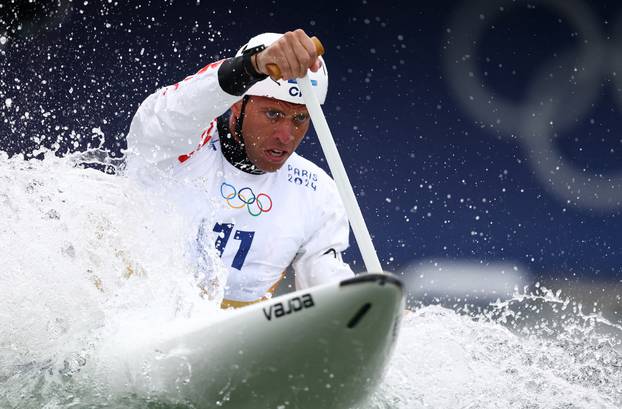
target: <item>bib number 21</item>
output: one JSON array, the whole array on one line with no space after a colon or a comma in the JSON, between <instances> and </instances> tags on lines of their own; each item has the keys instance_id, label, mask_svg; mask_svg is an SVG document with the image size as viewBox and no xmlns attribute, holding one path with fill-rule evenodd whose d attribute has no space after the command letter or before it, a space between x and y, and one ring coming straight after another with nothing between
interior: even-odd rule
<instances>
[{"instance_id":1,"label":"bib number 21","mask_svg":"<svg viewBox=\"0 0 622 409\"><path fill-rule=\"evenodd\" d=\"M254 236L255 232L243 231L235 229L233 239L240 241L240 244L237 253L236 253L232 262L232 267L239 270L243 267L247 255L250 249ZM234 229L234 224L230 223L216 223L213 230L218 236L215 241L215 247L221 257Z\"/></svg>"}]
</instances>

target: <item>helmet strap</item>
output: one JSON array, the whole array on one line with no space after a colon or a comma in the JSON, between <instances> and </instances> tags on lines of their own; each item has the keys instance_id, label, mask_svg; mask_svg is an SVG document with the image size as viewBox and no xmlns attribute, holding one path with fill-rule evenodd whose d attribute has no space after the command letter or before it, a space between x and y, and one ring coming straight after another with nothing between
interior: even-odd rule
<instances>
[{"instance_id":1,"label":"helmet strap","mask_svg":"<svg viewBox=\"0 0 622 409\"><path fill-rule=\"evenodd\" d=\"M235 126L235 132L238 137L240 140L241 145L244 147L244 141L242 127L243 129L243 123L245 115L246 106L251 96L245 95L242 100L242 103L239 115L236 119Z\"/></svg>"},{"instance_id":2,"label":"helmet strap","mask_svg":"<svg viewBox=\"0 0 622 409\"><path fill-rule=\"evenodd\" d=\"M245 114L246 106L250 98L249 96L243 96L242 104L239 115L235 119L234 128L234 132L228 128L229 121L224 118L228 115L219 116L219 134L227 136L221 139L222 152L226 159L237 168L247 173L254 175L266 173L255 166L248 157L246 150L242 129ZM238 140L232 136L237 135Z\"/></svg>"}]
</instances>

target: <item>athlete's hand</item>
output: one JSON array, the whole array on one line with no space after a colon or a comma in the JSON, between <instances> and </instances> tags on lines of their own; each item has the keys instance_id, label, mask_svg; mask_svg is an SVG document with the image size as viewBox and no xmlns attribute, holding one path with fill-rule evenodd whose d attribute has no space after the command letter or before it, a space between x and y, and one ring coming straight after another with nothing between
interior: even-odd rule
<instances>
[{"instance_id":1,"label":"athlete's hand","mask_svg":"<svg viewBox=\"0 0 622 409\"><path fill-rule=\"evenodd\" d=\"M301 28L294 31L286 33L278 40L261 52L255 55L252 60L256 70L259 72L269 75L271 74L266 65L275 64L279 67L283 79L285 80L305 77L308 69L314 72L320 69L321 65L315 46L311 39Z\"/></svg>"}]
</instances>

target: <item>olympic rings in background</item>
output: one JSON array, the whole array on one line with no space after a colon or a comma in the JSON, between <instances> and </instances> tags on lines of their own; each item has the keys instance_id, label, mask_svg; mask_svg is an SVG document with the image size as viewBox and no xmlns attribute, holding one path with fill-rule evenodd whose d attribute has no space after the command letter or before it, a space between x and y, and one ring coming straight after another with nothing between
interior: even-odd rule
<instances>
[{"instance_id":1,"label":"olympic rings in background","mask_svg":"<svg viewBox=\"0 0 622 409\"><path fill-rule=\"evenodd\" d=\"M555 194L565 202L590 209L613 210L622 206L622 172L608 175L592 174L576 167L572 162L564 158L554 141L554 134L570 129L588 114L599 94L603 77L613 74L613 82L619 90L622 85L622 59L617 41L606 41L598 23L598 18L580 0L540 0L534 2L545 4L565 18L577 31L579 40L575 49L567 51L561 50L556 59L543 64L528 87L525 99L519 103L511 101L496 93L485 84L477 73L475 47L484 30L490 26L501 11L505 12L523 2L507 0L493 2L481 0L466 2L453 16L444 44L446 48L444 63L449 86L466 111L484 126L501 131L508 137L515 137L522 143L530 164L541 181ZM617 20L614 32L618 40L622 39L622 15ZM622 110L622 98L617 94L619 106Z\"/></svg>"},{"instance_id":2,"label":"olympic rings in background","mask_svg":"<svg viewBox=\"0 0 622 409\"><path fill-rule=\"evenodd\" d=\"M259 216L260 214L269 212L272 208L273 204L271 198L268 194L264 193L255 194L250 187L245 187L239 190L238 190L231 184L224 182L220 186L221 195L226 201L230 208L238 209L246 207L248 212L253 216Z\"/></svg>"}]
</instances>

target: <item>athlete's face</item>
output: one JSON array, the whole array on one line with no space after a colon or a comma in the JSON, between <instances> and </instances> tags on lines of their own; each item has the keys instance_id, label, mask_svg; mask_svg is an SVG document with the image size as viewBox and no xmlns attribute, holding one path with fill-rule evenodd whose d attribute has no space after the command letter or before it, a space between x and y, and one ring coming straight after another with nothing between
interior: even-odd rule
<instances>
[{"instance_id":1,"label":"athlete's face","mask_svg":"<svg viewBox=\"0 0 622 409\"><path fill-rule=\"evenodd\" d=\"M271 98L252 96L246 106L242 129L243 137L246 148L246 153L250 161L257 167L266 172L273 172L279 169L297 148L308 130L310 121L308 112L305 105L289 103ZM232 106L233 117L237 118L240 113L241 101Z\"/></svg>"}]
</instances>

